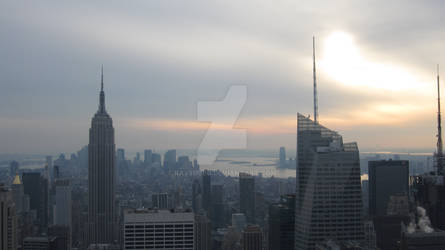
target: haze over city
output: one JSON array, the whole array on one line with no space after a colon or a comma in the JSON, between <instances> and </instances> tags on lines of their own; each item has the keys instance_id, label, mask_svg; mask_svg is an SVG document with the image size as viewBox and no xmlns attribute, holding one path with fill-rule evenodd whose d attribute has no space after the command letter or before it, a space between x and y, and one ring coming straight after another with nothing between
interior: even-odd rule
<instances>
[{"instance_id":1,"label":"haze over city","mask_svg":"<svg viewBox=\"0 0 445 250\"><path fill-rule=\"evenodd\" d=\"M197 102L202 101L215 101L223 99L230 86L240 84L247 85L248 99L234 127L248 129L247 149L275 149L282 145L295 149L296 113L310 114L312 94L312 35L316 37L320 123L342 133L345 138L357 141L362 151L405 150L431 152L435 144L435 85L436 63L442 63L444 53L440 46L444 38L443 25L443 4L439 1L376 1L372 3L343 1L305 3L297 1L248 1L238 2L177 1L132 1L132 5L119 1L78 2L74 3L39 1L14 1L0 3L0 31L4 34L0 40L0 79L2 90L0 94L0 153L45 153L72 152L87 144L89 120L96 105L100 79L100 66L104 64L104 78L109 111L116 123L116 144L134 151L143 148L178 148L197 149L209 124L197 120Z\"/></svg>"}]
</instances>

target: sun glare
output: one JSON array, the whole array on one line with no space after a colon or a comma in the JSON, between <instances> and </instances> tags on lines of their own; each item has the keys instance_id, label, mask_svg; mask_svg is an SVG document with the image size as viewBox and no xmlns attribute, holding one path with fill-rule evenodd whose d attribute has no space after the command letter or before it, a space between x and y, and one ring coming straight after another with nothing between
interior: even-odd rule
<instances>
[{"instance_id":1,"label":"sun glare","mask_svg":"<svg viewBox=\"0 0 445 250\"><path fill-rule=\"evenodd\" d=\"M412 89L423 90L424 86L422 82L405 69L393 65L369 61L360 54L360 48L356 45L352 36L344 32L335 32L325 39L323 55L320 65L321 70L331 78L340 83L351 86L360 87L365 87L390 90L394 91Z\"/></svg>"}]
</instances>

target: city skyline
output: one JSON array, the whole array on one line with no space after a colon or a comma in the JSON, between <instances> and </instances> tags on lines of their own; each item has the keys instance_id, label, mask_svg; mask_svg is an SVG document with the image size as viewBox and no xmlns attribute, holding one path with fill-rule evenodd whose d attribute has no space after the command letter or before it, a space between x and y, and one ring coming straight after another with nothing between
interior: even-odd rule
<instances>
[{"instance_id":1,"label":"city skyline","mask_svg":"<svg viewBox=\"0 0 445 250\"><path fill-rule=\"evenodd\" d=\"M400 2L388 4L377 3L362 13L354 12L362 4L336 3L342 10L337 13L315 8L319 3L308 5L287 2L279 4L259 2L257 13L246 19L244 15L250 3L208 5L198 0L170 9L169 4L136 2L131 8L115 2L107 5L83 3L75 6L60 3L50 6L59 11L47 13L47 3L32 3L23 7L20 2L3 4L1 30L7 30L9 35L1 43L1 50L11 62L3 61L0 81L5 90L1 93L0 126L0 140L9 142L0 146L1 153L31 153L52 154L77 151L88 142L86 133L89 109L94 104L100 65L104 63L110 99L109 106L117 125L116 146L135 151L150 148L164 149L175 148L197 149L210 123L197 121L197 101L222 100L230 87L236 84L247 84L248 99L234 127L247 129L247 149L273 149L283 146L293 150L296 127L296 112L311 114L312 85L311 72L311 37L315 34L317 41L317 61L320 122L342 133L346 139L355 139L363 150L420 149L431 152L435 144L435 65L441 62L442 54L438 42L443 35L439 29L442 18L440 5L409 2L404 4L401 13L394 11ZM85 8L96 14L89 19L79 20ZM386 140L380 143L373 134L385 135ZM270 11L269 19L263 19L264 14ZM409 29L403 29L404 25L411 25ZM392 24L385 26L385 20Z\"/></svg>"}]
</instances>

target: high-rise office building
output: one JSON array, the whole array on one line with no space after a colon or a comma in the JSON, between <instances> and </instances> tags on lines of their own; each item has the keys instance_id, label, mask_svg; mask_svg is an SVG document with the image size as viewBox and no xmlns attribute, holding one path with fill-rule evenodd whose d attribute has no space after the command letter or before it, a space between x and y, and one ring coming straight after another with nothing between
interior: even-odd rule
<instances>
[{"instance_id":1,"label":"high-rise office building","mask_svg":"<svg viewBox=\"0 0 445 250\"><path fill-rule=\"evenodd\" d=\"M71 187L71 182L67 179L59 179L55 181L55 186L56 192L55 196L54 223L56 225L62 225L67 226L71 228L72 222L71 223L72 214L72 210Z\"/></svg>"},{"instance_id":2,"label":"high-rise office building","mask_svg":"<svg viewBox=\"0 0 445 250\"><path fill-rule=\"evenodd\" d=\"M38 223L41 229L47 229L49 212L48 207L48 180L43 177L40 173L36 172L25 172L22 176L23 187L24 189L24 194L29 196L29 206L30 210L34 211L37 217Z\"/></svg>"},{"instance_id":3,"label":"high-rise office building","mask_svg":"<svg viewBox=\"0 0 445 250\"><path fill-rule=\"evenodd\" d=\"M157 153L152 153L152 164L158 166L162 165L161 164L161 155Z\"/></svg>"},{"instance_id":4,"label":"high-rise office building","mask_svg":"<svg viewBox=\"0 0 445 250\"><path fill-rule=\"evenodd\" d=\"M224 192L223 185L211 185L212 208L210 215L211 215L212 225L216 228L223 228L225 225L225 211L224 196Z\"/></svg>"},{"instance_id":5,"label":"high-rise office building","mask_svg":"<svg viewBox=\"0 0 445 250\"><path fill-rule=\"evenodd\" d=\"M281 168L285 168L286 166L286 156L285 147L280 147L279 156L279 167Z\"/></svg>"},{"instance_id":6,"label":"high-rise office building","mask_svg":"<svg viewBox=\"0 0 445 250\"><path fill-rule=\"evenodd\" d=\"M372 217L373 224L375 229L376 239L377 246L382 249L391 249L396 248L400 241L401 230L400 223L409 221L408 187L409 185L409 162L398 160L381 160L377 161L368 161L369 172L368 193L369 209L369 213Z\"/></svg>"},{"instance_id":7,"label":"high-rise office building","mask_svg":"<svg viewBox=\"0 0 445 250\"><path fill-rule=\"evenodd\" d=\"M177 163L177 167L180 169L192 169L192 163L189 158L188 156L179 156L178 159Z\"/></svg>"},{"instance_id":8,"label":"high-rise office building","mask_svg":"<svg viewBox=\"0 0 445 250\"><path fill-rule=\"evenodd\" d=\"M247 221L245 215L242 213L234 213L233 212L231 221L232 225L232 227L235 231L239 232L242 232L245 228L247 225Z\"/></svg>"},{"instance_id":9,"label":"high-rise office building","mask_svg":"<svg viewBox=\"0 0 445 250\"><path fill-rule=\"evenodd\" d=\"M195 159L193 161L193 169L195 170L199 170L199 166L198 161L199 160Z\"/></svg>"},{"instance_id":10,"label":"high-rise office building","mask_svg":"<svg viewBox=\"0 0 445 250\"><path fill-rule=\"evenodd\" d=\"M18 214L25 211L25 204L24 189L19 176L17 173L16 175L11 186L12 191L16 209L17 213Z\"/></svg>"},{"instance_id":11,"label":"high-rise office building","mask_svg":"<svg viewBox=\"0 0 445 250\"><path fill-rule=\"evenodd\" d=\"M210 212L211 208L211 203L212 205L211 198L211 177L208 171L206 170L205 169L202 175L202 206L204 210L208 213Z\"/></svg>"},{"instance_id":12,"label":"high-rise office building","mask_svg":"<svg viewBox=\"0 0 445 250\"><path fill-rule=\"evenodd\" d=\"M98 110L92 119L91 126L89 133L88 158L88 189L89 195L88 218L88 224L89 228L88 235L88 244L111 244L118 238L115 237L116 223L115 194L115 154L114 131L112 119L106 111L105 106L105 95L103 89L103 74L102 72L101 83L100 100Z\"/></svg>"},{"instance_id":13,"label":"high-rise office building","mask_svg":"<svg viewBox=\"0 0 445 250\"><path fill-rule=\"evenodd\" d=\"M116 159L117 163L124 162L125 160L125 149L121 148L118 148L116 152L117 152L116 156L117 154Z\"/></svg>"},{"instance_id":14,"label":"high-rise office building","mask_svg":"<svg viewBox=\"0 0 445 250\"><path fill-rule=\"evenodd\" d=\"M354 241L360 242L364 240L364 226L362 216L363 209L360 178L359 151L356 143L343 143L342 137L338 133L328 129L298 113L297 138L297 156L298 162L297 166L296 203L296 219L295 249L314 249L317 242L332 240L339 242Z\"/></svg>"},{"instance_id":15,"label":"high-rise office building","mask_svg":"<svg viewBox=\"0 0 445 250\"><path fill-rule=\"evenodd\" d=\"M12 191L3 184L0 184L0 250L17 250L17 222L16 211Z\"/></svg>"},{"instance_id":16,"label":"high-rise office building","mask_svg":"<svg viewBox=\"0 0 445 250\"><path fill-rule=\"evenodd\" d=\"M151 165L152 163L152 150L150 150L146 149L145 151L144 149L144 164L147 165Z\"/></svg>"},{"instance_id":17,"label":"high-rise office building","mask_svg":"<svg viewBox=\"0 0 445 250\"><path fill-rule=\"evenodd\" d=\"M152 204L153 208L162 209L167 209L171 208L171 205L169 201L169 197L168 193L155 193L157 194L152 194Z\"/></svg>"},{"instance_id":18,"label":"high-rise office building","mask_svg":"<svg viewBox=\"0 0 445 250\"><path fill-rule=\"evenodd\" d=\"M204 215L200 214L196 214L198 215L195 215L195 250L203 250L212 249L212 224L210 220Z\"/></svg>"},{"instance_id":19,"label":"high-rise office building","mask_svg":"<svg viewBox=\"0 0 445 250\"><path fill-rule=\"evenodd\" d=\"M46 156L46 164L48 172L48 180L51 186L52 182L53 184L54 178L55 178L53 174L54 174L53 167L53 161L52 156Z\"/></svg>"},{"instance_id":20,"label":"high-rise office building","mask_svg":"<svg viewBox=\"0 0 445 250\"><path fill-rule=\"evenodd\" d=\"M405 160L383 160L379 161L368 161L369 173L369 213L373 216L383 216L387 214L388 202L390 201L390 197L394 195L408 195L409 189L409 162Z\"/></svg>"},{"instance_id":21,"label":"high-rise office building","mask_svg":"<svg viewBox=\"0 0 445 250\"><path fill-rule=\"evenodd\" d=\"M168 150L164 155L164 168L168 169L172 169L176 168L176 150Z\"/></svg>"},{"instance_id":22,"label":"high-rise office building","mask_svg":"<svg viewBox=\"0 0 445 250\"><path fill-rule=\"evenodd\" d=\"M202 197L201 194L201 186L199 180L198 181L197 179L193 181L192 188L192 207L194 212L196 213L200 210L201 206L200 207L201 203L200 198Z\"/></svg>"},{"instance_id":23,"label":"high-rise office building","mask_svg":"<svg viewBox=\"0 0 445 250\"><path fill-rule=\"evenodd\" d=\"M239 173L239 181L240 203L240 212L246 215L247 222L250 223L255 223L255 181L254 177L248 174L244 173Z\"/></svg>"},{"instance_id":24,"label":"high-rise office building","mask_svg":"<svg viewBox=\"0 0 445 250\"><path fill-rule=\"evenodd\" d=\"M255 225L251 225L246 227L242 234L242 249L245 250L263 250L263 235L260 227Z\"/></svg>"},{"instance_id":25,"label":"high-rise office building","mask_svg":"<svg viewBox=\"0 0 445 250\"><path fill-rule=\"evenodd\" d=\"M124 249L173 249L194 250L194 241L195 231L194 227L195 223L193 212L180 212L172 210L157 210L135 209L128 209L124 211L123 226L123 241Z\"/></svg>"},{"instance_id":26,"label":"high-rise office building","mask_svg":"<svg viewBox=\"0 0 445 250\"><path fill-rule=\"evenodd\" d=\"M48 229L48 238L53 239L53 238L57 238L57 246L58 246L57 250L69 250L71 249L72 235L72 231L70 226L58 225L50 225Z\"/></svg>"},{"instance_id":27,"label":"high-rise office building","mask_svg":"<svg viewBox=\"0 0 445 250\"><path fill-rule=\"evenodd\" d=\"M279 203L271 204L269 208L269 217L268 221L269 229L268 239L269 249L292 250L294 249L295 241L295 198L296 198L294 194L287 195L283 195Z\"/></svg>"}]
</instances>

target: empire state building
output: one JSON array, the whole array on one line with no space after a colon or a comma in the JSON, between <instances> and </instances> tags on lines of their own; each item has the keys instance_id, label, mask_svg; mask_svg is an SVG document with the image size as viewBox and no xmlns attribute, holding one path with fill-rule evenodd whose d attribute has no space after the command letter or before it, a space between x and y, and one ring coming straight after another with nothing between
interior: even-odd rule
<instances>
[{"instance_id":1,"label":"empire state building","mask_svg":"<svg viewBox=\"0 0 445 250\"><path fill-rule=\"evenodd\" d=\"M105 95L103 89L103 70L102 68L100 99L98 110L92 119L91 126L89 133L88 158L88 188L89 196L88 219L88 244L111 244L116 240L115 235L116 225L115 192L115 153L114 130L112 123L112 119L106 111L105 106Z\"/></svg>"}]
</instances>

